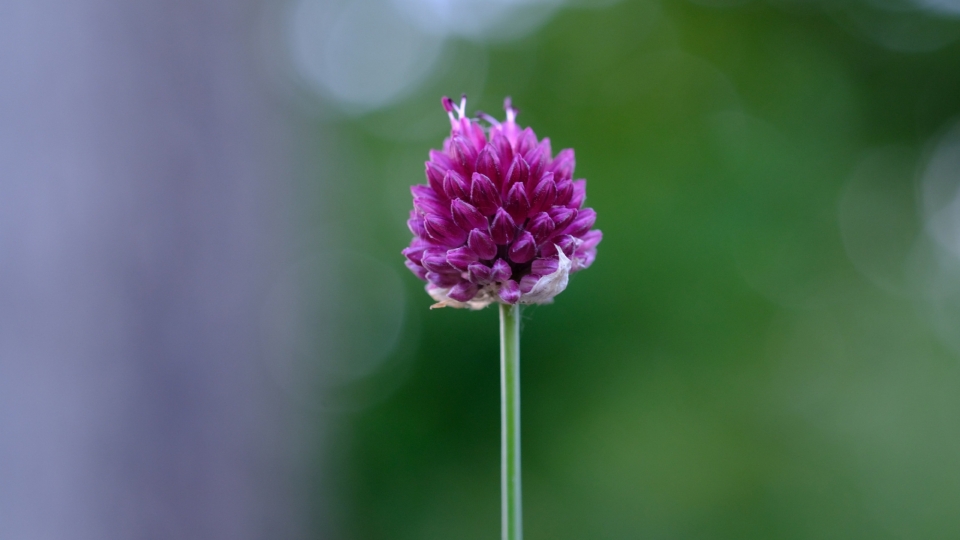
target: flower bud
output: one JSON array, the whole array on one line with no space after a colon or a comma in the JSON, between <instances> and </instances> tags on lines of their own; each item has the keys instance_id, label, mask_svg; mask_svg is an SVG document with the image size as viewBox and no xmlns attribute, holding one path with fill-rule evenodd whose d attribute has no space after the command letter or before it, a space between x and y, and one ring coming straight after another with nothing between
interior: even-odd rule
<instances>
[{"instance_id":1,"label":"flower bud","mask_svg":"<svg viewBox=\"0 0 960 540\"><path fill-rule=\"evenodd\" d=\"M497 249L496 245L488 233L483 230L475 229L469 232L467 243L468 247L477 254L480 259L489 260L494 258L497 253Z\"/></svg>"},{"instance_id":2,"label":"flower bud","mask_svg":"<svg viewBox=\"0 0 960 540\"><path fill-rule=\"evenodd\" d=\"M565 227L571 223L576 218L578 213L577 210L564 207L553 207L548 212L548 214L554 222L556 231L560 232L564 231Z\"/></svg>"},{"instance_id":3,"label":"flower bud","mask_svg":"<svg viewBox=\"0 0 960 540\"><path fill-rule=\"evenodd\" d=\"M506 261L502 259L497 259L492 266L491 281L500 282L505 282L512 276L512 269Z\"/></svg>"},{"instance_id":4,"label":"flower bud","mask_svg":"<svg viewBox=\"0 0 960 540\"><path fill-rule=\"evenodd\" d=\"M520 300L521 293L519 285L516 281L510 280L503 283L498 293L498 295L501 301L507 304L515 304Z\"/></svg>"},{"instance_id":5,"label":"flower bud","mask_svg":"<svg viewBox=\"0 0 960 540\"><path fill-rule=\"evenodd\" d=\"M426 232L432 239L446 246L454 247L461 244L467 239L467 233L455 224L452 220L433 214L424 217L423 221Z\"/></svg>"},{"instance_id":6,"label":"flower bud","mask_svg":"<svg viewBox=\"0 0 960 540\"><path fill-rule=\"evenodd\" d=\"M537 139L535 134L530 127L525 127L519 135L516 145L516 153L525 155L537 147Z\"/></svg>"},{"instance_id":7,"label":"flower bud","mask_svg":"<svg viewBox=\"0 0 960 540\"><path fill-rule=\"evenodd\" d=\"M510 243L516 236L516 226L512 217L502 208L498 208L495 214L490 228L491 236L494 242L499 245L505 245Z\"/></svg>"},{"instance_id":8,"label":"flower bud","mask_svg":"<svg viewBox=\"0 0 960 540\"><path fill-rule=\"evenodd\" d=\"M405 261L405 265L421 280L425 280L428 273L426 269L419 265L409 260Z\"/></svg>"},{"instance_id":9,"label":"flower bud","mask_svg":"<svg viewBox=\"0 0 960 540\"><path fill-rule=\"evenodd\" d=\"M548 214L545 212L540 212L532 217L526 226L526 229L531 233L538 244L541 243L548 238L555 231L555 224Z\"/></svg>"},{"instance_id":10,"label":"flower bud","mask_svg":"<svg viewBox=\"0 0 960 540\"><path fill-rule=\"evenodd\" d=\"M428 162L435 164L440 170L440 178L441 180L446 171L454 167L454 161L444 152L431 149L429 152L430 161ZM442 194L442 190L437 192Z\"/></svg>"},{"instance_id":11,"label":"flower bud","mask_svg":"<svg viewBox=\"0 0 960 540\"><path fill-rule=\"evenodd\" d=\"M581 239L583 242L581 246L577 249L590 249L594 248L599 244L602 239L602 232L599 230L591 230L583 235Z\"/></svg>"},{"instance_id":12,"label":"flower bud","mask_svg":"<svg viewBox=\"0 0 960 540\"><path fill-rule=\"evenodd\" d=\"M528 164L521 155L516 155L512 163L505 176L505 182L502 188L501 192L505 193L516 183L525 184L530 175L530 168Z\"/></svg>"},{"instance_id":13,"label":"flower bud","mask_svg":"<svg viewBox=\"0 0 960 540\"><path fill-rule=\"evenodd\" d=\"M448 199L453 199L457 198L466 199L468 196L469 186L464 178L455 171L449 170L445 175L443 181L443 191Z\"/></svg>"},{"instance_id":14,"label":"flower bud","mask_svg":"<svg viewBox=\"0 0 960 540\"><path fill-rule=\"evenodd\" d=\"M537 248L536 243L532 235L527 231L523 231L511 245L508 252L508 255L511 261L518 264L522 264L531 261L536 255Z\"/></svg>"},{"instance_id":15,"label":"flower bud","mask_svg":"<svg viewBox=\"0 0 960 540\"><path fill-rule=\"evenodd\" d=\"M510 189L503 207L513 220L515 224L523 224L530 209L530 203L523 183L516 183Z\"/></svg>"},{"instance_id":16,"label":"flower bud","mask_svg":"<svg viewBox=\"0 0 960 540\"><path fill-rule=\"evenodd\" d=\"M535 187L533 191L530 210L531 215L544 211L552 207L556 198L557 191L553 173L546 173Z\"/></svg>"},{"instance_id":17,"label":"flower bud","mask_svg":"<svg viewBox=\"0 0 960 540\"><path fill-rule=\"evenodd\" d=\"M426 247L422 245L413 245L409 247L402 250L402 254L411 262L412 262L420 266L424 251Z\"/></svg>"},{"instance_id":18,"label":"flower bud","mask_svg":"<svg viewBox=\"0 0 960 540\"><path fill-rule=\"evenodd\" d=\"M553 274L559 267L559 261L555 258L538 258L532 262L530 271L534 274L545 275Z\"/></svg>"},{"instance_id":19,"label":"flower bud","mask_svg":"<svg viewBox=\"0 0 960 540\"><path fill-rule=\"evenodd\" d=\"M521 293L525 294L530 292L534 287L539 280L541 276L534 274L528 274L523 277L519 282L519 286Z\"/></svg>"},{"instance_id":20,"label":"flower bud","mask_svg":"<svg viewBox=\"0 0 960 540\"><path fill-rule=\"evenodd\" d=\"M460 282L462 278L459 273L446 273L428 272L426 277L429 282L443 288L452 287Z\"/></svg>"},{"instance_id":21,"label":"flower bud","mask_svg":"<svg viewBox=\"0 0 960 540\"><path fill-rule=\"evenodd\" d=\"M568 179L565 179L557 182L557 196L554 204L564 206L568 204L573 194L573 185L572 181Z\"/></svg>"},{"instance_id":22,"label":"flower bud","mask_svg":"<svg viewBox=\"0 0 960 540\"><path fill-rule=\"evenodd\" d=\"M414 207L418 214L423 215L433 214L440 215L448 215L448 209L446 205L440 202L436 198L428 197L416 197L414 200Z\"/></svg>"},{"instance_id":23,"label":"flower bud","mask_svg":"<svg viewBox=\"0 0 960 540\"><path fill-rule=\"evenodd\" d=\"M451 201L450 210L454 223L462 229L468 231L474 229L486 229L488 225L487 221L474 206L458 198Z\"/></svg>"},{"instance_id":24,"label":"flower bud","mask_svg":"<svg viewBox=\"0 0 960 540\"><path fill-rule=\"evenodd\" d=\"M570 200L567 202L567 206L571 208L575 208L579 209L584 203L586 196L586 180L580 179L573 182L573 192Z\"/></svg>"},{"instance_id":25,"label":"flower bud","mask_svg":"<svg viewBox=\"0 0 960 540\"><path fill-rule=\"evenodd\" d=\"M478 173L473 173L470 191L470 202L485 216L489 216L494 214L501 205L501 198L496 188L488 176Z\"/></svg>"},{"instance_id":26,"label":"flower bud","mask_svg":"<svg viewBox=\"0 0 960 540\"><path fill-rule=\"evenodd\" d=\"M502 181L499 158L496 149L488 143L480 153L477 159L475 168L476 172L484 175L491 179L495 186L501 185Z\"/></svg>"},{"instance_id":27,"label":"flower bud","mask_svg":"<svg viewBox=\"0 0 960 540\"><path fill-rule=\"evenodd\" d=\"M490 267L478 262L469 265L467 270L468 272L469 280L473 283L483 286L491 282L492 270Z\"/></svg>"},{"instance_id":28,"label":"flower bud","mask_svg":"<svg viewBox=\"0 0 960 540\"><path fill-rule=\"evenodd\" d=\"M567 257L571 257L579 245L581 241L578 239L570 235L563 235L555 239L556 246L558 246Z\"/></svg>"},{"instance_id":29,"label":"flower bud","mask_svg":"<svg viewBox=\"0 0 960 540\"><path fill-rule=\"evenodd\" d=\"M453 299L462 302L470 301L477 293L478 289L477 285L466 280L461 280L448 291L447 295Z\"/></svg>"},{"instance_id":30,"label":"flower bud","mask_svg":"<svg viewBox=\"0 0 960 540\"><path fill-rule=\"evenodd\" d=\"M567 149L561 150L551 164L550 169L554 172L555 176L558 180L567 180L571 179L575 166L575 162L574 149Z\"/></svg>"},{"instance_id":31,"label":"flower bud","mask_svg":"<svg viewBox=\"0 0 960 540\"><path fill-rule=\"evenodd\" d=\"M500 166L505 167L512 163L514 156L512 147L506 136L500 131L496 131L492 134L490 142L488 145L496 149Z\"/></svg>"},{"instance_id":32,"label":"flower bud","mask_svg":"<svg viewBox=\"0 0 960 540\"><path fill-rule=\"evenodd\" d=\"M419 217L411 217L407 222L408 228L415 237L419 238L423 238L427 236L426 230L424 224L424 220Z\"/></svg>"},{"instance_id":33,"label":"flower bud","mask_svg":"<svg viewBox=\"0 0 960 540\"><path fill-rule=\"evenodd\" d=\"M443 195L443 181L446 173L446 169L441 168L438 164L432 161L425 162L425 173L429 186L436 194Z\"/></svg>"},{"instance_id":34,"label":"flower bud","mask_svg":"<svg viewBox=\"0 0 960 540\"><path fill-rule=\"evenodd\" d=\"M451 140L451 148L455 162L459 166L459 170L467 174L472 173L478 156L477 151L471 143L465 137L457 136Z\"/></svg>"},{"instance_id":35,"label":"flower bud","mask_svg":"<svg viewBox=\"0 0 960 540\"><path fill-rule=\"evenodd\" d=\"M577 237L581 236L591 229L596 220L596 214L594 210L590 208L586 208L578 212L577 218L564 230L565 234Z\"/></svg>"},{"instance_id":36,"label":"flower bud","mask_svg":"<svg viewBox=\"0 0 960 540\"><path fill-rule=\"evenodd\" d=\"M424 252L421 258L421 265L429 271L439 273L455 273L456 269L449 264L446 254L443 250L430 249Z\"/></svg>"},{"instance_id":37,"label":"flower bud","mask_svg":"<svg viewBox=\"0 0 960 540\"><path fill-rule=\"evenodd\" d=\"M446 260L449 265L461 271L466 271L469 265L478 261L479 256L468 247L461 247L448 251L446 254Z\"/></svg>"},{"instance_id":38,"label":"flower bud","mask_svg":"<svg viewBox=\"0 0 960 540\"><path fill-rule=\"evenodd\" d=\"M412 194L414 198L422 197L435 199L439 200L438 196L430 185L424 185L419 184L413 185L410 189Z\"/></svg>"},{"instance_id":39,"label":"flower bud","mask_svg":"<svg viewBox=\"0 0 960 540\"><path fill-rule=\"evenodd\" d=\"M544 170L544 159L542 150L540 148L536 148L530 153L525 156L529 166L529 175L526 181L527 184L534 183L540 178ZM531 185L529 186L531 189L535 186Z\"/></svg>"}]
</instances>

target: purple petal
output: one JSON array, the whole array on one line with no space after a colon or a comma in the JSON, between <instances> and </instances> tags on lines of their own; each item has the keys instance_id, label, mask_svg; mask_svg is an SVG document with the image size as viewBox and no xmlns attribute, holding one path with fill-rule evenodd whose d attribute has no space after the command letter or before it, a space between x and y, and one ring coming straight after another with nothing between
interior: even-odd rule
<instances>
[{"instance_id":1,"label":"purple petal","mask_svg":"<svg viewBox=\"0 0 960 540\"><path fill-rule=\"evenodd\" d=\"M586 196L586 180L580 179L573 182L573 192L570 200L566 205L571 208L580 208L585 200Z\"/></svg>"},{"instance_id":2,"label":"purple petal","mask_svg":"<svg viewBox=\"0 0 960 540\"><path fill-rule=\"evenodd\" d=\"M488 225L487 219L472 205L458 198L452 201L450 205L450 211L454 222L461 228L468 231L474 229L486 229Z\"/></svg>"},{"instance_id":3,"label":"purple petal","mask_svg":"<svg viewBox=\"0 0 960 540\"><path fill-rule=\"evenodd\" d=\"M532 215L546 210L552 207L556 199L557 191L553 173L546 173L535 187L532 195L530 213Z\"/></svg>"},{"instance_id":4,"label":"purple petal","mask_svg":"<svg viewBox=\"0 0 960 540\"><path fill-rule=\"evenodd\" d=\"M429 271L439 273L455 273L456 269L449 264L445 252L441 250L428 250L421 256L421 265Z\"/></svg>"},{"instance_id":5,"label":"purple petal","mask_svg":"<svg viewBox=\"0 0 960 540\"><path fill-rule=\"evenodd\" d=\"M491 145L487 145L480 153L477 159L475 168L477 172L486 176L496 185L501 185L502 179L500 168L500 161L495 148Z\"/></svg>"},{"instance_id":6,"label":"purple petal","mask_svg":"<svg viewBox=\"0 0 960 540\"><path fill-rule=\"evenodd\" d=\"M530 208L530 203L523 183L516 183L510 189L503 207L516 224L522 224L526 218Z\"/></svg>"},{"instance_id":7,"label":"purple petal","mask_svg":"<svg viewBox=\"0 0 960 540\"><path fill-rule=\"evenodd\" d=\"M452 156L456 159L455 163L459 166L459 170L467 174L472 173L477 157L477 151L469 140L462 136L457 136L452 139L451 144Z\"/></svg>"},{"instance_id":8,"label":"purple petal","mask_svg":"<svg viewBox=\"0 0 960 540\"><path fill-rule=\"evenodd\" d=\"M501 131L498 130L493 132L489 145L495 148L498 154L499 162L503 167L511 163L514 157L513 150L508 139Z\"/></svg>"},{"instance_id":9,"label":"purple petal","mask_svg":"<svg viewBox=\"0 0 960 540\"><path fill-rule=\"evenodd\" d=\"M602 239L602 232L599 230L591 230L580 237L583 242L579 250L585 250L595 248L599 244Z\"/></svg>"},{"instance_id":10,"label":"purple petal","mask_svg":"<svg viewBox=\"0 0 960 540\"><path fill-rule=\"evenodd\" d=\"M466 271L469 265L478 261L479 258L477 254L467 247L463 247L452 250L449 250L446 255L446 260L449 265L461 271Z\"/></svg>"},{"instance_id":11,"label":"purple petal","mask_svg":"<svg viewBox=\"0 0 960 540\"><path fill-rule=\"evenodd\" d=\"M548 238L554 231L556 227L554 222L546 212L540 212L532 217L525 229L531 233L538 244L541 243Z\"/></svg>"},{"instance_id":12,"label":"purple petal","mask_svg":"<svg viewBox=\"0 0 960 540\"><path fill-rule=\"evenodd\" d=\"M469 265L467 269L470 281L479 285L485 285L491 282L492 271L491 268L481 263L474 263Z\"/></svg>"},{"instance_id":13,"label":"purple petal","mask_svg":"<svg viewBox=\"0 0 960 540\"><path fill-rule=\"evenodd\" d=\"M556 207L556 206L548 210L548 214L554 222L556 231L563 231L566 226L576 219L578 212L577 210L564 207Z\"/></svg>"},{"instance_id":14,"label":"purple petal","mask_svg":"<svg viewBox=\"0 0 960 540\"><path fill-rule=\"evenodd\" d=\"M550 137L544 137L539 144L539 148L544 158L547 163L551 162L553 158L551 143Z\"/></svg>"},{"instance_id":15,"label":"purple petal","mask_svg":"<svg viewBox=\"0 0 960 540\"><path fill-rule=\"evenodd\" d=\"M448 288L458 284L462 279L459 273L445 273L427 272L426 277L429 282L442 288Z\"/></svg>"},{"instance_id":16,"label":"purple petal","mask_svg":"<svg viewBox=\"0 0 960 540\"><path fill-rule=\"evenodd\" d=\"M509 280L501 285L498 295L503 302L509 304L515 304L520 300L521 293L519 285L516 281Z\"/></svg>"},{"instance_id":17,"label":"purple petal","mask_svg":"<svg viewBox=\"0 0 960 540\"><path fill-rule=\"evenodd\" d=\"M545 166L543 153L540 148L537 148L524 156L524 159L529 163L529 176L526 182L529 183L535 182L542 176ZM528 186L532 188L533 186Z\"/></svg>"},{"instance_id":18,"label":"purple petal","mask_svg":"<svg viewBox=\"0 0 960 540\"><path fill-rule=\"evenodd\" d=\"M537 147L537 139L535 134L531 128L528 127L523 129L521 133L519 134L515 149L515 153L525 155L532 150Z\"/></svg>"},{"instance_id":19,"label":"purple petal","mask_svg":"<svg viewBox=\"0 0 960 540\"><path fill-rule=\"evenodd\" d=\"M443 192L448 199L457 199L455 198L467 199L468 195L469 186L466 181L461 175L451 169L445 174L443 181Z\"/></svg>"},{"instance_id":20,"label":"purple petal","mask_svg":"<svg viewBox=\"0 0 960 540\"><path fill-rule=\"evenodd\" d=\"M498 208L495 214L490 228L491 236L494 242L499 245L505 245L510 243L516 236L516 226L512 217L502 208Z\"/></svg>"},{"instance_id":21,"label":"purple petal","mask_svg":"<svg viewBox=\"0 0 960 540\"><path fill-rule=\"evenodd\" d=\"M530 271L534 274L543 275L550 275L557 271L559 267L559 261L555 258L538 258L533 261Z\"/></svg>"},{"instance_id":22,"label":"purple petal","mask_svg":"<svg viewBox=\"0 0 960 540\"><path fill-rule=\"evenodd\" d=\"M416 197L414 200L414 207L418 214L423 215L434 214L444 216L449 216L449 210L447 205L440 202L434 198L428 197Z\"/></svg>"},{"instance_id":23,"label":"purple petal","mask_svg":"<svg viewBox=\"0 0 960 540\"><path fill-rule=\"evenodd\" d=\"M556 247L558 245L567 257L571 257L577 248L582 243L580 240L569 235L562 235L550 239L539 246L540 254L542 258L551 258L558 257Z\"/></svg>"},{"instance_id":24,"label":"purple petal","mask_svg":"<svg viewBox=\"0 0 960 540\"><path fill-rule=\"evenodd\" d=\"M571 257L580 244L579 239L569 235L564 235L554 240L554 241L560 248L566 256Z\"/></svg>"},{"instance_id":25,"label":"purple petal","mask_svg":"<svg viewBox=\"0 0 960 540\"><path fill-rule=\"evenodd\" d=\"M404 249L402 253L409 261L414 263L420 266L424 251L426 247L421 245L419 246L411 246Z\"/></svg>"},{"instance_id":26,"label":"purple petal","mask_svg":"<svg viewBox=\"0 0 960 540\"><path fill-rule=\"evenodd\" d=\"M412 234L413 234L419 238L423 238L427 237L427 233L424 224L424 220L418 216L414 218L410 218L407 222L408 227Z\"/></svg>"},{"instance_id":27,"label":"purple petal","mask_svg":"<svg viewBox=\"0 0 960 540\"><path fill-rule=\"evenodd\" d=\"M498 282L506 282L512 275L512 269L506 261L502 259L498 259L492 264L491 281Z\"/></svg>"},{"instance_id":28,"label":"purple petal","mask_svg":"<svg viewBox=\"0 0 960 540\"><path fill-rule=\"evenodd\" d=\"M414 198L421 197L427 198L431 198L439 200L439 197L430 185L426 185L418 184L411 186L410 190Z\"/></svg>"},{"instance_id":29,"label":"purple petal","mask_svg":"<svg viewBox=\"0 0 960 540\"><path fill-rule=\"evenodd\" d=\"M494 214L500 206L501 202L500 195L489 177L479 173L472 174L472 181L470 189L470 200L475 207L485 216L489 216Z\"/></svg>"},{"instance_id":30,"label":"purple petal","mask_svg":"<svg viewBox=\"0 0 960 540\"><path fill-rule=\"evenodd\" d=\"M579 271L587 268L594 262L596 255L596 249L591 249L584 251L577 251L574 256L575 265L570 271Z\"/></svg>"},{"instance_id":31,"label":"purple petal","mask_svg":"<svg viewBox=\"0 0 960 540\"><path fill-rule=\"evenodd\" d=\"M558 180L568 180L572 178L573 173L575 166L575 158L573 149L568 148L560 151L549 167L549 170L552 170Z\"/></svg>"},{"instance_id":32,"label":"purple petal","mask_svg":"<svg viewBox=\"0 0 960 540\"><path fill-rule=\"evenodd\" d=\"M408 259L405 263L406 267L411 270L417 278L426 281L427 279L427 270L421 266L409 260Z\"/></svg>"},{"instance_id":33,"label":"purple petal","mask_svg":"<svg viewBox=\"0 0 960 540\"><path fill-rule=\"evenodd\" d=\"M478 123L467 118L463 118L460 122L461 133L465 136L475 150L478 152L482 151L487 145L486 135L483 129Z\"/></svg>"},{"instance_id":34,"label":"purple petal","mask_svg":"<svg viewBox=\"0 0 960 540\"><path fill-rule=\"evenodd\" d=\"M467 243L468 247L478 255L482 259L486 260L493 259L496 255L498 249L489 234L483 230L475 229L469 232Z\"/></svg>"},{"instance_id":35,"label":"purple petal","mask_svg":"<svg viewBox=\"0 0 960 540\"><path fill-rule=\"evenodd\" d=\"M475 297L479 287L477 285L466 280L461 280L448 291L447 295L453 299L462 302L466 302L471 300Z\"/></svg>"},{"instance_id":36,"label":"purple petal","mask_svg":"<svg viewBox=\"0 0 960 540\"><path fill-rule=\"evenodd\" d=\"M466 231L457 226L452 220L436 215L428 215L423 218L424 227L430 238L446 246L453 247L461 245L465 242L467 235Z\"/></svg>"},{"instance_id":37,"label":"purple petal","mask_svg":"<svg viewBox=\"0 0 960 540\"><path fill-rule=\"evenodd\" d=\"M541 276L533 274L529 274L520 279L519 283L520 291L525 294L531 291L536 284L539 280Z\"/></svg>"},{"instance_id":38,"label":"purple petal","mask_svg":"<svg viewBox=\"0 0 960 540\"><path fill-rule=\"evenodd\" d=\"M596 212L590 208L585 208L579 212L576 219L565 229L564 233L576 237L582 236L584 234L589 231L596 221Z\"/></svg>"},{"instance_id":39,"label":"purple petal","mask_svg":"<svg viewBox=\"0 0 960 540\"><path fill-rule=\"evenodd\" d=\"M532 235L528 232L524 230L511 245L508 251L508 255L511 261L518 264L522 264L533 260L536 255L537 248L536 243Z\"/></svg>"},{"instance_id":40,"label":"purple petal","mask_svg":"<svg viewBox=\"0 0 960 540\"><path fill-rule=\"evenodd\" d=\"M530 168L527 162L518 154L513 161L505 176L505 181L500 192L505 193L509 190L511 186L518 183L525 184L529 177L530 172Z\"/></svg>"},{"instance_id":41,"label":"purple petal","mask_svg":"<svg viewBox=\"0 0 960 540\"><path fill-rule=\"evenodd\" d=\"M557 196L554 204L564 206L569 202L573 194L573 182L568 179L557 181Z\"/></svg>"},{"instance_id":42,"label":"purple petal","mask_svg":"<svg viewBox=\"0 0 960 540\"><path fill-rule=\"evenodd\" d=\"M444 197L443 184L444 177L448 169L443 168L433 161L427 161L425 164L425 172L429 187L431 188L438 197ZM418 194L414 193L415 197Z\"/></svg>"},{"instance_id":43,"label":"purple petal","mask_svg":"<svg viewBox=\"0 0 960 540\"><path fill-rule=\"evenodd\" d=\"M430 161L441 169L441 179L446 170L453 168L454 163L448 155L440 151L431 149L429 152Z\"/></svg>"}]
</instances>

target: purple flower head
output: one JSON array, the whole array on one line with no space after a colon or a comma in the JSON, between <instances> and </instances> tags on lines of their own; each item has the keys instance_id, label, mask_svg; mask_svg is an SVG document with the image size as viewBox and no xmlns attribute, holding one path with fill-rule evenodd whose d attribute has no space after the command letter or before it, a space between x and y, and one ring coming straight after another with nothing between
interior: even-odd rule
<instances>
[{"instance_id":1,"label":"purple flower head","mask_svg":"<svg viewBox=\"0 0 960 540\"><path fill-rule=\"evenodd\" d=\"M502 122L482 113L477 114L487 125L466 117L466 96L457 104L445 96L441 101L451 121L451 132L440 150L431 150L425 169L427 184L411 187L414 203L408 226L415 237L404 251L407 267L421 280L427 281L426 290L437 302L434 306L481 308L493 302L531 304L548 303L567 286L569 274L591 266L602 232L593 228L596 217L594 210L583 206L586 196L586 180L572 178L575 165L573 149L565 149L553 156L549 138L538 140L532 129L519 127L509 98L505 99L506 120Z\"/></svg>"}]
</instances>

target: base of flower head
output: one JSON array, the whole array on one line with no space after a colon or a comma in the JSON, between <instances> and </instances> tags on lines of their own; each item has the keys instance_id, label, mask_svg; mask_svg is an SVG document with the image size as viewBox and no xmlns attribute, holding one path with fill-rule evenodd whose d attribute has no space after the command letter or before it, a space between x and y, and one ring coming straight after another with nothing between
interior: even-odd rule
<instances>
[{"instance_id":1,"label":"base of flower head","mask_svg":"<svg viewBox=\"0 0 960 540\"><path fill-rule=\"evenodd\" d=\"M427 292L436 302L429 309L448 307L463 309L480 310L495 302L503 303L536 304L548 304L553 302L553 298L565 290L569 281L569 276L573 265L571 260L558 248L558 265L557 270L550 274L540 277L528 291L520 294L517 301L504 302L503 298L511 298L500 291L507 285L499 283L491 283L481 288L471 300L464 302L450 298L449 293L452 288L445 288L429 283L425 287Z\"/></svg>"}]
</instances>

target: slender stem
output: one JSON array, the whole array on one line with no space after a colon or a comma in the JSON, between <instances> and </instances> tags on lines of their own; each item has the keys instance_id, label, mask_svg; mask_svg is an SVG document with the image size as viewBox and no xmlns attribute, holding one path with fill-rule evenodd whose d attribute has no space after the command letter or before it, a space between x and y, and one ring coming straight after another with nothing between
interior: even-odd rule
<instances>
[{"instance_id":1,"label":"slender stem","mask_svg":"<svg viewBox=\"0 0 960 540\"><path fill-rule=\"evenodd\" d=\"M501 399L501 448L502 468L501 483L502 505L502 540L522 540L521 458L520 453L520 383L519 379L520 305L500 304Z\"/></svg>"}]
</instances>

